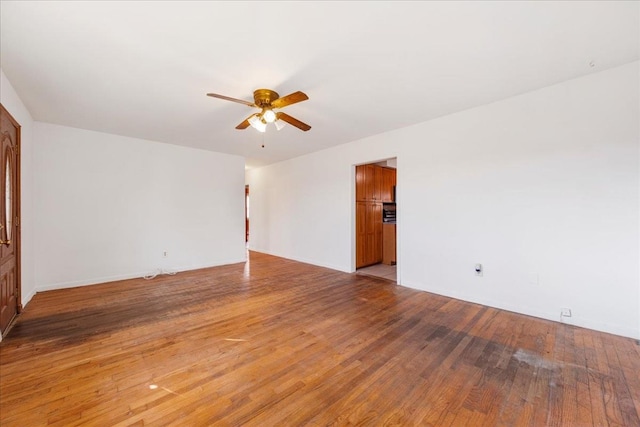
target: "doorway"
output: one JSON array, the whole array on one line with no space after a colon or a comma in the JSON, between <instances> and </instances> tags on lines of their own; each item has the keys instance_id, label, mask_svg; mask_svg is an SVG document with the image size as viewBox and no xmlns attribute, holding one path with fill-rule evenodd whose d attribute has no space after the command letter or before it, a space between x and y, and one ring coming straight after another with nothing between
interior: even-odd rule
<instances>
[{"instance_id":1,"label":"doorway","mask_svg":"<svg viewBox=\"0 0 640 427\"><path fill-rule=\"evenodd\" d=\"M2 203L0 211L0 335L5 336L16 316L21 311L20 256L20 230L19 226L20 216L20 162L19 158L20 138L20 125L0 103L0 199Z\"/></svg>"},{"instance_id":2,"label":"doorway","mask_svg":"<svg viewBox=\"0 0 640 427\"><path fill-rule=\"evenodd\" d=\"M397 252L396 233L396 172L397 162L396 158L393 158L374 163L359 165L355 167L355 265L357 274L364 274L383 278L397 282L396 256Z\"/></svg>"}]
</instances>

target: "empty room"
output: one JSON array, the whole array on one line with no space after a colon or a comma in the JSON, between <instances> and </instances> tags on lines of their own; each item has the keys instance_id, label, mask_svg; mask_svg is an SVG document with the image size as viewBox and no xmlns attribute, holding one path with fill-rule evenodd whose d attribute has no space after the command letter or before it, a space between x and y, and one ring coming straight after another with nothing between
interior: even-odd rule
<instances>
[{"instance_id":1,"label":"empty room","mask_svg":"<svg viewBox=\"0 0 640 427\"><path fill-rule=\"evenodd\" d=\"M0 13L0 426L29 426L631 426L640 426L640 4L636 1L179 1L1 1Z\"/></svg>"}]
</instances>

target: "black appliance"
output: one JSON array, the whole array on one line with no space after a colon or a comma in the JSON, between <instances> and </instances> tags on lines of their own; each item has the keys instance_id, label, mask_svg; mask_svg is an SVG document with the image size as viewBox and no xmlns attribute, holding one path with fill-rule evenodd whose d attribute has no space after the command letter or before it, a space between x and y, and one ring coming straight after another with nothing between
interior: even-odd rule
<instances>
[{"instance_id":1,"label":"black appliance","mask_svg":"<svg viewBox=\"0 0 640 427\"><path fill-rule=\"evenodd\" d=\"M383 217L382 219L383 223L396 223L396 204L394 203L383 203L383 207L382 212Z\"/></svg>"}]
</instances>

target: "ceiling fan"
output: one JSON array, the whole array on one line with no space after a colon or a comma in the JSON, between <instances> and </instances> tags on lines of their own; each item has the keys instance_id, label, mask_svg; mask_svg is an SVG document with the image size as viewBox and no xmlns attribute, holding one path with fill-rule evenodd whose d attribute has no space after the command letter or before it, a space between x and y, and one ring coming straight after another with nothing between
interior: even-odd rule
<instances>
[{"instance_id":1,"label":"ceiling fan","mask_svg":"<svg viewBox=\"0 0 640 427\"><path fill-rule=\"evenodd\" d=\"M273 123L279 131L285 125L279 122L281 120L304 131L308 131L312 127L283 112L275 112L274 109L279 109L308 99L307 95L300 91L295 92L280 98L278 93L269 89L258 89L253 92L254 98L254 102L247 101L209 92L207 96L239 103L252 107L261 109L260 113L255 113L251 115L235 128L241 130L251 126L261 132L265 132L268 123Z\"/></svg>"}]
</instances>

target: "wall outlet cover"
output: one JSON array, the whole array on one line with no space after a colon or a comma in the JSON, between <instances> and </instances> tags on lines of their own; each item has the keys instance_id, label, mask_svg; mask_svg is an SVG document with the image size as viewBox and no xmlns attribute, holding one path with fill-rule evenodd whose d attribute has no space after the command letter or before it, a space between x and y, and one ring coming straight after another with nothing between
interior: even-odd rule
<instances>
[{"instance_id":1,"label":"wall outlet cover","mask_svg":"<svg viewBox=\"0 0 640 427\"><path fill-rule=\"evenodd\" d=\"M475 265L475 272L476 276L482 276L483 274L483 268L482 264L479 264L479 263Z\"/></svg>"}]
</instances>

